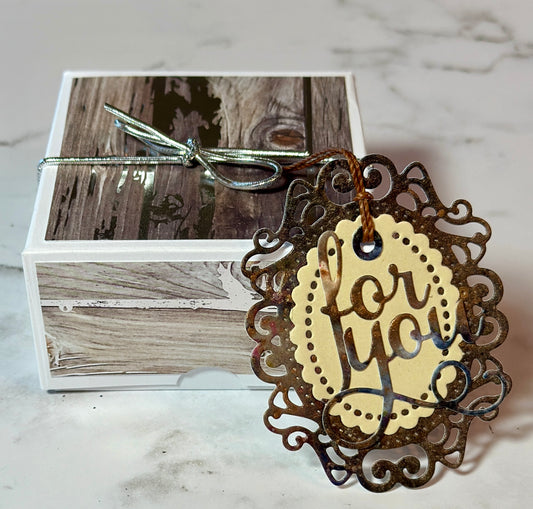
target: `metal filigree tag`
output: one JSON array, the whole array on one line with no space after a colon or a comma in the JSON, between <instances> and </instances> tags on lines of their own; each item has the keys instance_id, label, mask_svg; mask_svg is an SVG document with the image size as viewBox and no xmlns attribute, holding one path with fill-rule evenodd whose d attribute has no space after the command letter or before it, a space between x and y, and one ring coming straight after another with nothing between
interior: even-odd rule
<instances>
[{"instance_id":1,"label":"metal filigree tag","mask_svg":"<svg viewBox=\"0 0 533 509\"><path fill-rule=\"evenodd\" d=\"M373 243L363 244L358 202L348 201L354 190L345 162L337 161L322 167L314 186L298 179L289 186L283 223L277 232L264 228L254 234L254 249L243 259L242 270L262 299L251 308L247 317L247 332L257 343L252 355L252 366L259 379L275 385L265 417L266 427L282 436L285 447L295 451L307 443L315 450L330 481L339 486L355 474L364 488L381 493L398 484L414 488L429 482L438 462L455 469L463 461L467 431L473 418L493 419L512 382L491 352L507 337L507 321L497 307L504 290L496 273L478 266L491 232L487 222L472 215L470 203L459 199L448 208L439 201L424 167L414 162L399 174L389 159L373 154L360 161L367 189L374 189L371 207L375 230Z\"/></svg>"}]
</instances>

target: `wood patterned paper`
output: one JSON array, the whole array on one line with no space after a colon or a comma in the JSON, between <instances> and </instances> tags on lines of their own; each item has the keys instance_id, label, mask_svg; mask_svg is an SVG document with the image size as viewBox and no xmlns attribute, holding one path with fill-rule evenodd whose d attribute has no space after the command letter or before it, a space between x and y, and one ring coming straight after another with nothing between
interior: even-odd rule
<instances>
[{"instance_id":1,"label":"wood patterned paper","mask_svg":"<svg viewBox=\"0 0 533 509\"><path fill-rule=\"evenodd\" d=\"M243 325L247 308L254 303L254 294L240 272L238 263L224 262L169 263L165 262L56 263L37 264L42 309L51 373L53 377L86 374L147 373L153 374L184 373L199 367L216 367L226 369L236 374L250 374L249 353L252 347Z\"/></svg>"},{"instance_id":2,"label":"wood patterned paper","mask_svg":"<svg viewBox=\"0 0 533 509\"><path fill-rule=\"evenodd\" d=\"M113 117L102 108L107 102L152 125L178 140L183 141L192 136L198 138L204 147L238 147L264 149L319 150L335 145L351 148L344 77L185 77L108 77L75 79L72 89L61 156L148 155L146 147L113 127ZM190 168L162 165L158 167L59 167L46 236L46 240L219 239L250 238L260 225L274 227L281 222L286 187L251 194L229 189L217 183L199 167ZM260 169L226 167L226 174L246 179L258 176Z\"/></svg>"}]
</instances>

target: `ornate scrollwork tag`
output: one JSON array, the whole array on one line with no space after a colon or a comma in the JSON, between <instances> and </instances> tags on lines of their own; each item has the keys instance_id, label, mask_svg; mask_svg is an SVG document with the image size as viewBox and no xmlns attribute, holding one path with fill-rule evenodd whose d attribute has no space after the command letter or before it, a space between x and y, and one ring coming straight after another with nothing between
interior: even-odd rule
<instances>
[{"instance_id":1,"label":"ornate scrollwork tag","mask_svg":"<svg viewBox=\"0 0 533 509\"><path fill-rule=\"evenodd\" d=\"M381 493L398 484L414 488L429 482L438 462L455 469L463 460L468 429L474 416L488 421L496 416L501 402L511 388L511 381L491 352L506 338L508 327L504 315L497 309L503 290L500 279L493 271L479 267L491 230L485 221L472 215L470 203L460 199L447 208L439 199L423 166L414 162L399 174L389 159L373 154L359 161L366 189L374 189L370 209L373 220L373 242L363 242L360 202L350 200L355 188L345 161L331 161L320 170L315 185L297 179L289 186L283 223L277 232L263 228L254 235L254 249L245 256L241 268L262 298L250 310L247 317L247 332L257 344L252 355L252 366L259 379L275 385L265 417L266 427L281 436L285 447L295 451L307 443L315 450L330 481L339 486L355 475L365 488Z\"/></svg>"}]
</instances>

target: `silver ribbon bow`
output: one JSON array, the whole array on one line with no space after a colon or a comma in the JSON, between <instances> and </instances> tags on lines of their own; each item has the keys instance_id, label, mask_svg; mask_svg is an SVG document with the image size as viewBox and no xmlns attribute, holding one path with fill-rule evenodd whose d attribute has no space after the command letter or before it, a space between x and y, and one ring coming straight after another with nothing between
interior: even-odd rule
<instances>
[{"instance_id":1,"label":"silver ribbon bow","mask_svg":"<svg viewBox=\"0 0 533 509\"><path fill-rule=\"evenodd\" d=\"M211 174L214 179L229 188L238 190L253 191L269 188L273 186L282 178L283 170L280 161L288 162L309 156L308 151L280 151L234 148L202 148L196 139L190 138L184 143L178 142L155 128L106 103L103 107L115 116L115 126L127 134L132 136L141 141L160 155L154 156L113 156L91 157L49 157L42 159L38 166L38 175L46 166L56 166L61 164L78 165L96 164L101 165L135 165L176 164L186 167L190 167L196 162ZM218 169L216 164L223 164L260 167L272 173L263 179L248 181L233 180L223 175Z\"/></svg>"}]
</instances>

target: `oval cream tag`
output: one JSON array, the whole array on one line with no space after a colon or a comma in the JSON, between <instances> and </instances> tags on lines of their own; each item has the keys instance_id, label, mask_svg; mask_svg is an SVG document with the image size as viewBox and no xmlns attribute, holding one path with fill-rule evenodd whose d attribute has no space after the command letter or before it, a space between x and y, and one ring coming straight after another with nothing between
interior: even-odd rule
<instances>
[{"instance_id":1,"label":"oval cream tag","mask_svg":"<svg viewBox=\"0 0 533 509\"><path fill-rule=\"evenodd\" d=\"M431 389L432 376L439 364L445 361L460 361L463 355L460 334L453 338L457 317L456 309L460 298L459 291L452 283L452 271L444 265L439 251L430 247L428 237L414 231L408 222L396 223L392 216L383 214L375 219L375 228L382 240L382 251L376 259L363 260L354 252L353 239L360 226L360 219L339 221L334 232L324 232L322 239L325 249L313 248L307 253L307 264L297 272L298 284L292 292L294 307L290 316L294 325L289 338L297 347L294 359L302 366L302 378L312 386L313 397L327 402L343 390L345 395L336 401L329 410L330 415L340 417L343 426L350 428L359 427L364 434L372 435L379 429L384 413L384 391L390 386L395 396L384 433L393 434L401 427L409 429L417 425L419 418L430 416L435 410L430 406L417 405L413 400L436 405L438 399ZM446 386L457 377L455 369L441 369L436 385L440 396L446 397ZM337 308L337 319L332 312L333 305ZM452 341L444 349L438 339L444 343Z\"/></svg>"}]
</instances>

